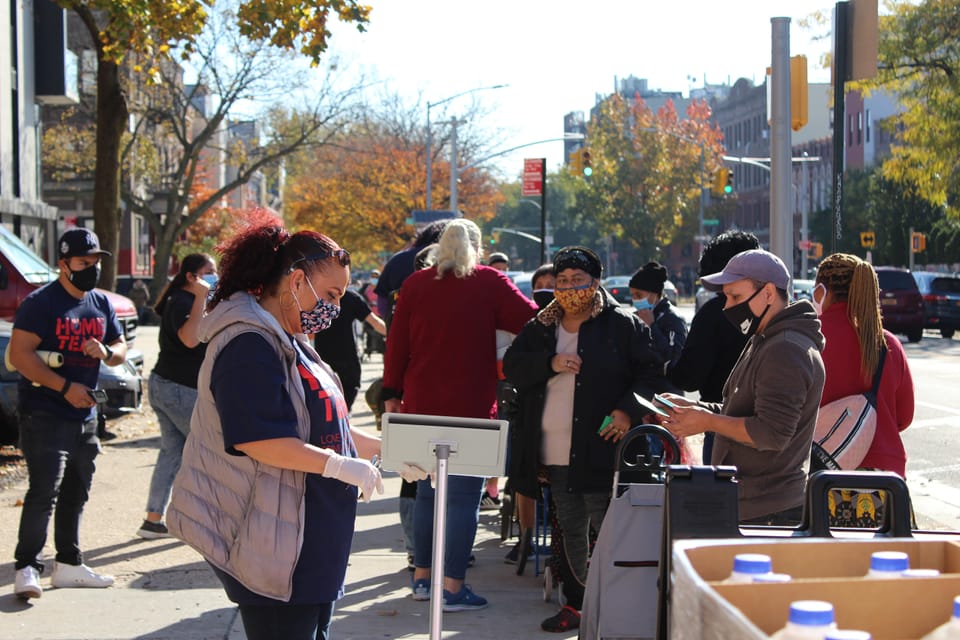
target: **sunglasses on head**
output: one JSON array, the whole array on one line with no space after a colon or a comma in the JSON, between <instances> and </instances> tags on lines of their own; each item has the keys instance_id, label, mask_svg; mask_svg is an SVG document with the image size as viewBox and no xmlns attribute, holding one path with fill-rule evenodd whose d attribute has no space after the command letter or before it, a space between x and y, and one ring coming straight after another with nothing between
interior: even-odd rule
<instances>
[{"instance_id":1,"label":"sunglasses on head","mask_svg":"<svg viewBox=\"0 0 960 640\"><path fill-rule=\"evenodd\" d=\"M292 271L299 262L319 260L330 258L335 258L342 267L350 266L351 262L349 252L344 249L334 249L336 250L323 251L303 257L294 261L291 265L290 270Z\"/></svg>"},{"instance_id":2,"label":"sunglasses on head","mask_svg":"<svg viewBox=\"0 0 960 640\"><path fill-rule=\"evenodd\" d=\"M596 258L593 257L580 250L572 250L561 254L556 257L555 262L558 265L567 265L571 263L589 266L594 266L597 262Z\"/></svg>"}]
</instances>

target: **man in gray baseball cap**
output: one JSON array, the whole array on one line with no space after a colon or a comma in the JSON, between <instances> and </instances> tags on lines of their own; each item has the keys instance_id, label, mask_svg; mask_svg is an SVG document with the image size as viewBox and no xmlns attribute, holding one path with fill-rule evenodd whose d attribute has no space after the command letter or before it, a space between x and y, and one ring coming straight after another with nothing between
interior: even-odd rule
<instances>
[{"instance_id":1,"label":"man in gray baseball cap","mask_svg":"<svg viewBox=\"0 0 960 640\"><path fill-rule=\"evenodd\" d=\"M796 525L801 519L812 438L826 373L821 356L824 340L817 315L809 301L789 303L790 274L780 257L759 248L734 255L721 272L700 278L706 288L724 293L727 301L722 313L749 339L724 388L722 403L695 402L667 394L679 406L663 424L677 436L689 436L709 431L716 434L710 464L737 466L740 522L752 524Z\"/></svg>"}]
</instances>

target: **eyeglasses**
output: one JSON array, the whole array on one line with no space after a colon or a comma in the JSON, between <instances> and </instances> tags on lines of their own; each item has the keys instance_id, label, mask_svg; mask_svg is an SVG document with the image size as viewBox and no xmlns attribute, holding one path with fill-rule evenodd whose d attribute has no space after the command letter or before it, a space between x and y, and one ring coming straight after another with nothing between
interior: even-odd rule
<instances>
[{"instance_id":1,"label":"eyeglasses","mask_svg":"<svg viewBox=\"0 0 960 640\"><path fill-rule=\"evenodd\" d=\"M349 252L343 248L330 251L323 251L300 258L294 261L289 268L291 272L299 262L306 261L320 260L330 258L335 258L342 267L350 266L351 262Z\"/></svg>"}]
</instances>

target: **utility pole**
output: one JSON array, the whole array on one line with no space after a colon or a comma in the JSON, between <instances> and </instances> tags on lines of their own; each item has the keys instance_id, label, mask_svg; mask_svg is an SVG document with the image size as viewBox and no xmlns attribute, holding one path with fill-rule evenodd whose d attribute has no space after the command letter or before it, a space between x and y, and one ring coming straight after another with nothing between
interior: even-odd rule
<instances>
[{"instance_id":1,"label":"utility pole","mask_svg":"<svg viewBox=\"0 0 960 640\"><path fill-rule=\"evenodd\" d=\"M771 134L770 233L770 251L781 258L791 273L795 272L793 246L793 224L790 197L792 185L792 152L790 58L789 30L791 19L787 17L775 17L771 19L772 27L771 118L770 128Z\"/></svg>"},{"instance_id":2,"label":"utility pole","mask_svg":"<svg viewBox=\"0 0 960 640\"><path fill-rule=\"evenodd\" d=\"M457 127L460 122L454 116L450 123L452 127L451 134L451 148L450 171L450 210L456 213L458 210L458 194L457 190L458 182L458 166Z\"/></svg>"}]
</instances>

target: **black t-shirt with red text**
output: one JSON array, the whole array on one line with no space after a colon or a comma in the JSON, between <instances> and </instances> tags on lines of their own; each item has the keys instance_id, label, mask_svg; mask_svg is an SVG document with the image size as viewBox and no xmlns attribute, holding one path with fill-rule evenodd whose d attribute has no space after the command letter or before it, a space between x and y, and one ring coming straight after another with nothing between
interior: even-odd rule
<instances>
[{"instance_id":1,"label":"black t-shirt with red text","mask_svg":"<svg viewBox=\"0 0 960 640\"><path fill-rule=\"evenodd\" d=\"M36 334L42 339L37 350L56 352L63 354L63 365L54 371L70 381L83 384L92 389L97 387L101 360L84 355L82 345L88 338L95 338L105 345L114 344L122 335L122 330L110 301L103 293L96 291L87 292L82 299L77 299L65 290L59 281L54 281L31 293L17 310L13 328ZM18 386L20 412L43 411L68 419L86 420L94 415L95 408L74 408L57 390L33 386L32 382L21 376Z\"/></svg>"}]
</instances>

